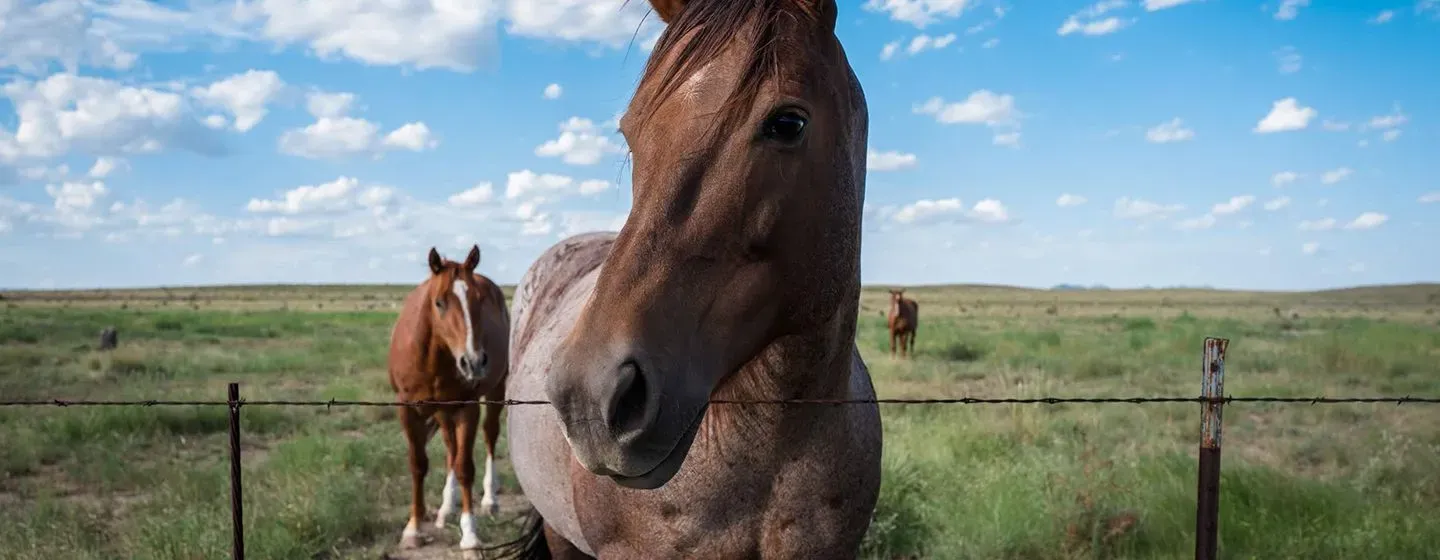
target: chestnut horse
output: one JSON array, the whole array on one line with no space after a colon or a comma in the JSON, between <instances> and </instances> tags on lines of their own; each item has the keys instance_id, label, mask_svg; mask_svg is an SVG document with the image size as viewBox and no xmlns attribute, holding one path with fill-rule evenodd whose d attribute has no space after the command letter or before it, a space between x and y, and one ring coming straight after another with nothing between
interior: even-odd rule
<instances>
[{"instance_id":1,"label":"chestnut horse","mask_svg":"<svg viewBox=\"0 0 1440 560\"><path fill-rule=\"evenodd\" d=\"M880 485L881 420L874 402L849 405L710 404L710 400L875 399L871 378L855 343L860 283L861 212L864 196L868 118L863 91L835 34L836 0L649 0L667 28L659 38L620 126L633 154L633 208L620 231L574 235L549 248L527 271L515 295L511 398L551 402L509 410L510 453L517 478L537 514L514 547L529 557L590 558L854 558L870 524Z\"/></svg>"},{"instance_id":2,"label":"chestnut horse","mask_svg":"<svg viewBox=\"0 0 1440 560\"><path fill-rule=\"evenodd\" d=\"M474 272L480 261L479 246L473 246L463 264L442 258L433 247L427 255L431 276L408 294L392 331L388 362L390 384L400 402L415 401L504 400L509 360L508 343L510 320L502 290L485 276ZM488 405L481 428L479 404L404 406L397 408L409 450L408 455L412 486L410 515L401 537L402 549L420 545L419 525L425 513L423 484L428 468L427 442L439 430L446 449L447 477L434 526L442 530L458 496L460 508L461 549L479 548L472 511L472 487L475 471L473 448L477 430L483 428L486 457L481 508L488 514L496 513L494 450L499 433L502 405Z\"/></svg>"},{"instance_id":3,"label":"chestnut horse","mask_svg":"<svg viewBox=\"0 0 1440 560\"><path fill-rule=\"evenodd\" d=\"M918 304L915 300L904 297L904 289L889 289L891 299L888 315L888 326L890 334L890 351L892 358L895 354L897 337L900 342L900 356L913 355L915 335L918 329Z\"/></svg>"}]
</instances>

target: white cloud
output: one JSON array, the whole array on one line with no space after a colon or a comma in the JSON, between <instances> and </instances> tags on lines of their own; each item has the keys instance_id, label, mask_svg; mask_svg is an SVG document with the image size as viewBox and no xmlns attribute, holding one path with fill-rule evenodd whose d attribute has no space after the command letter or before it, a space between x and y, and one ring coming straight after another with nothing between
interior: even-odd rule
<instances>
[{"instance_id":1,"label":"white cloud","mask_svg":"<svg viewBox=\"0 0 1440 560\"><path fill-rule=\"evenodd\" d=\"M936 200L922 199L894 211L889 217L895 222L903 224L916 224L946 221L962 221L992 223L1004 223L1010 220L1009 210L999 201L994 199L983 199L967 209L959 197Z\"/></svg>"},{"instance_id":2,"label":"white cloud","mask_svg":"<svg viewBox=\"0 0 1440 560\"><path fill-rule=\"evenodd\" d=\"M99 200L103 199L110 191L101 180L91 182L69 182L46 185L45 190L54 200L54 208L63 212L85 211L93 208Z\"/></svg>"},{"instance_id":3,"label":"white cloud","mask_svg":"<svg viewBox=\"0 0 1440 560\"><path fill-rule=\"evenodd\" d=\"M87 174L92 178L101 179L105 178L118 169L123 167L127 167L128 164L125 159L106 156L102 156L97 158Z\"/></svg>"},{"instance_id":4,"label":"white cloud","mask_svg":"<svg viewBox=\"0 0 1440 560\"><path fill-rule=\"evenodd\" d=\"M580 182L577 191L581 196L587 196L600 193L609 189L614 185L608 181L602 180L585 180Z\"/></svg>"},{"instance_id":5,"label":"white cloud","mask_svg":"<svg viewBox=\"0 0 1440 560\"><path fill-rule=\"evenodd\" d=\"M1388 10L1383 10L1367 21L1370 23L1375 24L1381 24L1386 23L1392 20L1395 14L1395 11L1386 9Z\"/></svg>"},{"instance_id":6,"label":"white cloud","mask_svg":"<svg viewBox=\"0 0 1440 560\"><path fill-rule=\"evenodd\" d=\"M982 43L981 48L988 49L996 47L1000 42L1000 38L991 38Z\"/></svg>"},{"instance_id":7,"label":"white cloud","mask_svg":"<svg viewBox=\"0 0 1440 560\"><path fill-rule=\"evenodd\" d=\"M637 45L648 49L647 43L653 44L661 24L658 17L650 13L649 2L617 0L512 0L505 3L506 30L509 34L540 39L578 42L585 41L613 47L625 47L633 38Z\"/></svg>"},{"instance_id":8,"label":"white cloud","mask_svg":"<svg viewBox=\"0 0 1440 560\"><path fill-rule=\"evenodd\" d=\"M1440 202L1440 191L1433 191L1421 195L1417 200L1420 203L1435 203Z\"/></svg>"},{"instance_id":9,"label":"white cloud","mask_svg":"<svg viewBox=\"0 0 1440 560\"><path fill-rule=\"evenodd\" d=\"M1366 123L1369 128L1386 129L1399 126L1408 122L1408 116L1403 113L1398 106L1392 113L1373 117Z\"/></svg>"},{"instance_id":10,"label":"white cloud","mask_svg":"<svg viewBox=\"0 0 1440 560\"><path fill-rule=\"evenodd\" d=\"M408 65L418 69L443 68L467 72L478 64L478 56L495 42L495 23L500 15L498 2L342 2L338 1L306 2L295 0L258 0L247 4L237 4L234 15L244 24L258 24L258 35L279 44L304 43L312 53L325 61L343 57L373 65Z\"/></svg>"},{"instance_id":11,"label":"white cloud","mask_svg":"<svg viewBox=\"0 0 1440 560\"><path fill-rule=\"evenodd\" d=\"M76 73L81 65L120 70L131 69L138 57L125 49L105 30L113 26L113 22L95 18L87 9L89 3L72 0L25 0L0 2L0 68L12 68L26 74L44 74L57 63L69 73Z\"/></svg>"},{"instance_id":12,"label":"white cloud","mask_svg":"<svg viewBox=\"0 0 1440 560\"><path fill-rule=\"evenodd\" d=\"M1292 171L1282 171L1274 174L1271 179L1272 184L1276 187L1282 187L1288 184L1293 183L1300 178L1300 174Z\"/></svg>"},{"instance_id":13,"label":"white cloud","mask_svg":"<svg viewBox=\"0 0 1440 560\"><path fill-rule=\"evenodd\" d=\"M1360 262L1354 262L1349 266L1348 270L1353 273L1361 273L1365 272L1366 268L1365 264Z\"/></svg>"},{"instance_id":14,"label":"white cloud","mask_svg":"<svg viewBox=\"0 0 1440 560\"><path fill-rule=\"evenodd\" d=\"M917 28L922 28L946 19L957 18L975 0L867 0L863 7L867 11L888 13L891 20L908 23Z\"/></svg>"},{"instance_id":15,"label":"white cloud","mask_svg":"<svg viewBox=\"0 0 1440 560\"><path fill-rule=\"evenodd\" d=\"M1208 229L1216 225L1217 219L1214 214L1208 213L1198 217L1183 220L1176 224L1176 228L1182 230L1197 230Z\"/></svg>"},{"instance_id":16,"label":"white cloud","mask_svg":"<svg viewBox=\"0 0 1440 560\"><path fill-rule=\"evenodd\" d=\"M1218 215L1227 215L1236 213L1248 207L1255 202L1256 197L1252 195L1241 195L1231 197L1228 201L1217 204L1212 207L1211 213Z\"/></svg>"},{"instance_id":17,"label":"white cloud","mask_svg":"<svg viewBox=\"0 0 1440 560\"><path fill-rule=\"evenodd\" d=\"M899 49L901 41L897 40L887 43L882 46L880 57L881 61L892 59Z\"/></svg>"},{"instance_id":18,"label":"white cloud","mask_svg":"<svg viewBox=\"0 0 1440 560\"><path fill-rule=\"evenodd\" d=\"M623 145L614 141L608 136L602 134L600 129L592 120L579 117L572 117L559 125L560 137L545 142L534 150L535 155L543 157L560 157L563 162L574 165L592 165L600 162L606 154L622 154L625 150Z\"/></svg>"},{"instance_id":19,"label":"white cloud","mask_svg":"<svg viewBox=\"0 0 1440 560\"><path fill-rule=\"evenodd\" d=\"M897 151L889 151L881 152L870 149L867 156L867 171L891 171L914 167L917 163L918 159L916 155Z\"/></svg>"},{"instance_id":20,"label":"white cloud","mask_svg":"<svg viewBox=\"0 0 1440 560\"><path fill-rule=\"evenodd\" d=\"M103 154L156 152L173 145L201 153L212 154L224 149L217 138L195 120L185 96L171 91L122 85L112 81L63 73L53 75L36 82L19 79L4 85L0 90L14 105L18 123L15 133L0 127L0 163L12 163L22 159L56 157L73 150Z\"/></svg>"},{"instance_id":21,"label":"white cloud","mask_svg":"<svg viewBox=\"0 0 1440 560\"><path fill-rule=\"evenodd\" d=\"M1328 217L1315 220L1311 220L1301 221L1298 226L1298 229L1304 231L1326 231L1334 229L1337 225L1337 221L1333 218Z\"/></svg>"},{"instance_id":22,"label":"white cloud","mask_svg":"<svg viewBox=\"0 0 1440 560\"><path fill-rule=\"evenodd\" d=\"M1169 121L1164 122L1147 130L1146 135L1147 142L1156 143L1162 143L1179 142L1193 139L1195 135L1193 130L1184 127L1181 119L1177 117Z\"/></svg>"},{"instance_id":23,"label":"white cloud","mask_svg":"<svg viewBox=\"0 0 1440 560\"><path fill-rule=\"evenodd\" d=\"M492 184L488 182L482 182L471 188L452 195L448 198L448 202L453 206L460 207L471 207L483 205L493 200L494 196L494 189Z\"/></svg>"},{"instance_id":24,"label":"white cloud","mask_svg":"<svg viewBox=\"0 0 1440 560\"><path fill-rule=\"evenodd\" d=\"M199 264L203 261L203 255L199 254L190 254L182 261L182 265L186 267L191 267L195 266Z\"/></svg>"},{"instance_id":25,"label":"white cloud","mask_svg":"<svg viewBox=\"0 0 1440 560\"><path fill-rule=\"evenodd\" d=\"M1012 131L1008 132L996 132L992 138L992 143L997 146L1014 147L1018 147L1020 139L1020 132L1016 131Z\"/></svg>"},{"instance_id":26,"label":"white cloud","mask_svg":"<svg viewBox=\"0 0 1440 560\"><path fill-rule=\"evenodd\" d=\"M1087 36L1099 36L1116 32L1134 22L1134 18L1126 20L1115 16L1101 17L1107 13L1124 7L1129 3L1125 0L1103 0L1086 7L1068 17L1057 30L1057 34L1063 36L1078 32Z\"/></svg>"},{"instance_id":27,"label":"white cloud","mask_svg":"<svg viewBox=\"0 0 1440 560\"><path fill-rule=\"evenodd\" d=\"M912 39L906 50L908 54L915 55L926 50L937 50L945 48L954 42L957 37L953 32L942 36L932 36L924 34L918 35Z\"/></svg>"},{"instance_id":28,"label":"white cloud","mask_svg":"<svg viewBox=\"0 0 1440 560\"><path fill-rule=\"evenodd\" d=\"M316 118L315 122L304 127L284 131L277 140L280 153L311 159L336 159L359 154L368 154L378 157L389 150L405 150L417 152L434 149L439 143L424 122L407 123L381 136L379 125L365 119L348 115L355 102L355 95L347 93L317 92L307 94L307 110Z\"/></svg>"},{"instance_id":29,"label":"white cloud","mask_svg":"<svg viewBox=\"0 0 1440 560\"><path fill-rule=\"evenodd\" d=\"M334 92L314 91L307 94L306 105L307 111L317 118L334 118L343 116L349 113L354 106L356 99L355 94L347 92Z\"/></svg>"},{"instance_id":30,"label":"white cloud","mask_svg":"<svg viewBox=\"0 0 1440 560\"><path fill-rule=\"evenodd\" d=\"M544 173L536 173L528 169L509 173L507 177L506 199L514 199L535 194L541 194L565 190L572 186L574 181L571 177L560 175Z\"/></svg>"},{"instance_id":31,"label":"white cloud","mask_svg":"<svg viewBox=\"0 0 1440 560\"><path fill-rule=\"evenodd\" d=\"M560 98L563 92L563 87L556 83L551 83L545 87L542 93L543 98L552 100Z\"/></svg>"},{"instance_id":32,"label":"white cloud","mask_svg":"<svg viewBox=\"0 0 1440 560\"><path fill-rule=\"evenodd\" d=\"M1303 67L1303 58L1293 46L1285 46L1274 53L1277 60L1278 70L1281 74L1289 74L1297 72Z\"/></svg>"},{"instance_id":33,"label":"white cloud","mask_svg":"<svg viewBox=\"0 0 1440 560\"><path fill-rule=\"evenodd\" d=\"M1331 170L1325 171L1321 176L1321 182L1324 184L1333 184L1345 180L1353 174L1353 170L1344 166Z\"/></svg>"},{"instance_id":34,"label":"white cloud","mask_svg":"<svg viewBox=\"0 0 1440 560\"><path fill-rule=\"evenodd\" d=\"M1199 0L1144 0L1144 7L1146 11L1156 11L1170 8L1182 5Z\"/></svg>"},{"instance_id":35,"label":"white cloud","mask_svg":"<svg viewBox=\"0 0 1440 560\"><path fill-rule=\"evenodd\" d=\"M940 124L983 124L995 131L993 144L1013 146L1019 143L1018 119L1021 114L1016 110L1013 96L1008 94L997 94L989 90L981 89L973 92L963 101L946 103L941 97L932 97L922 104L917 104L911 108L913 113L933 116Z\"/></svg>"},{"instance_id":36,"label":"white cloud","mask_svg":"<svg viewBox=\"0 0 1440 560\"><path fill-rule=\"evenodd\" d=\"M1382 135L1382 139L1387 142L1395 141L1401 135L1403 131L1399 129L1392 129L1390 130L1386 130Z\"/></svg>"},{"instance_id":37,"label":"white cloud","mask_svg":"<svg viewBox=\"0 0 1440 560\"><path fill-rule=\"evenodd\" d=\"M1057 206L1064 207L1071 207L1081 205L1086 203L1087 199L1083 196L1065 193L1059 196L1056 201Z\"/></svg>"},{"instance_id":38,"label":"white cloud","mask_svg":"<svg viewBox=\"0 0 1440 560\"><path fill-rule=\"evenodd\" d=\"M1274 14L1274 19L1284 21L1292 20L1296 18L1300 8L1310 5L1310 0L1281 0L1279 5Z\"/></svg>"},{"instance_id":39,"label":"white cloud","mask_svg":"<svg viewBox=\"0 0 1440 560\"><path fill-rule=\"evenodd\" d=\"M1289 206L1292 201L1290 197L1286 196L1281 196L1266 202L1263 206L1264 209L1268 211L1276 211Z\"/></svg>"},{"instance_id":40,"label":"white cloud","mask_svg":"<svg viewBox=\"0 0 1440 560\"><path fill-rule=\"evenodd\" d=\"M244 132L251 129L265 117L268 111L267 106L281 93L285 85L276 72L267 70L256 70L252 69L240 74L236 74L213 83L203 88L193 88L191 94L204 105L224 108L234 117L233 126L237 131Z\"/></svg>"},{"instance_id":41,"label":"white cloud","mask_svg":"<svg viewBox=\"0 0 1440 560\"><path fill-rule=\"evenodd\" d=\"M1321 247L1319 243L1315 242L1307 242L1301 245L1301 250L1302 254L1309 255L1315 255L1320 251Z\"/></svg>"},{"instance_id":42,"label":"white cloud","mask_svg":"<svg viewBox=\"0 0 1440 560\"><path fill-rule=\"evenodd\" d=\"M346 176L342 176L333 181L316 185L303 185L283 193L279 199L269 200L252 198L246 206L246 210L253 213L274 213L292 215L342 211L358 207L369 209L383 209L395 195L394 189L384 186L373 186L362 188L358 179Z\"/></svg>"},{"instance_id":43,"label":"white cloud","mask_svg":"<svg viewBox=\"0 0 1440 560\"><path fill-rule=\"evenodd\" d=\"M1366 230L1375 228L1380 226L1387 222L1389 218L1387 215L1375 212L1364 212L1343 227L1344 229L1351 230Z\"/></svg>"},{"instance_id":44,"label":"white cloud","mask_svg":"<svg viewBox=\"0 0 1440 560\"><path fill-rule=\"evenodd\" d=\"M983 89L972 92L964 101L947 103L940 97L932 97L924 103L914 107L913 112L932 116L941 124L985 124L991 126L1012 123L1017 115L1013 96L1008 94L997 94L988 90Z\"/></svg>"},{"instance_id":45,"label":"white cloud","mask_svg":"<svg viewBox=\"0 0 1440 560\"><path fill-rule=\"evenodd\" d=\"M927 50L940 50L949 46L957 39L957 35L953 33L943 35L933 36L921 33L912 38L903 51L911 57ZM882 48L881 60L889 60L899 53L902 42L898 40L885 44Z\"/></svg>"},{"instance_id":46,"label":"white cloud","mask_svg":"<svg viewBox=\"0 0 1440 560\"><path fill-rule=\"evenodd\" d=\"M1121 197L1114 203L1114 216L1123 219L1137 219L1144 220L1165 218L1184 209L1184 206L1179 204L1165 205L1139 199L1132 199L1128 197Z\"/></svg>"},{"instance_id":47,"label":"white cloud","mask_svg":"<svg viewBox=\"0 0 1440 560\"><path fill-rule=\"evenodd\" d=\"M1329 119L1322 119L1322 129L1329 131L1341 132L1346 131L1350 128L1350 123L1342 121L1333 121Z\"/></svg>"},{"instance_id":48,"label":"white cloud","mask_svg":"<svg viewBox=\"0 0 1440 560\"><path fill-rule=\"evenodd\" d=\"M405 124L386 135L382 142L385 147L419 152L428 149L432 149L438 146L438 141L433 136L427 125L422 122L414 122Z\"/></svg>"},{"instance_id":49,"label":"white cloud","mask_svg":"<svg viewBox=\"0 0 1440 560\"><path fill-rule=\"evenodd\" d=\"M1295 97L1287 97L1274 102L1271 111L1254 127L1253 132L1258 133L1271 133L1304 129L1317 114L1316 110L1310 107L1300 107Z\"/></svg>"}]
</instances>

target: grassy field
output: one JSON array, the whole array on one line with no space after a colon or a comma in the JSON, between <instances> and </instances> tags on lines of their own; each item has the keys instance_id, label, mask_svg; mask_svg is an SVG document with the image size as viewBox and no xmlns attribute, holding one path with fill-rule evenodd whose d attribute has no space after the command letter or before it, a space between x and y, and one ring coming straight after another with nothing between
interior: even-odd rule
<instances>
[{"instance_id":1,"label":"grassy field","mask_svg":"<svg viewBox=\"0 0 1440 560\"><path fill-rule=\"evenodd\" d=\"M915 360L889 359L883 288L869 289L862 299L860 345L882 397L1195 395L1199 386L1199 352L1204 335L1229 337L1226 392L1236 395L1440 395L1440 286L1426 285L1300 293L1251 293L1184 290L1055 292L979 286L912 288L922 316ZM890 406L883 409L886 435L882 497L864 550L866 558L1191 558L1199 407L1193 404L1115 405ZM247 398L391 399L383 366L389 329L404 286L282 286L86 292L6 292L0 302L0 398L223 398L225 382L239 381ZM230 533L224 408L0 408L0 559L207 559L228 557ZM1435 558L1440 539L1440 405L1228 405L1220 521L1223 558ZM388 408L250 408L244 410L247 553L257 559L386 557L404 522L409 482L398 425ZM491 543L511 535L524 504L507 464L502 461L503 514L496 520L482 519L482 537ZM121 348L108 353L93 350L101 328L116 325ZM450 553L459 535L438 534L431 558ZM436 507L443 475L433 467L428 506ZM431 442L432 466L442 457L439 442Z\"/></svg>"}]
</instances>

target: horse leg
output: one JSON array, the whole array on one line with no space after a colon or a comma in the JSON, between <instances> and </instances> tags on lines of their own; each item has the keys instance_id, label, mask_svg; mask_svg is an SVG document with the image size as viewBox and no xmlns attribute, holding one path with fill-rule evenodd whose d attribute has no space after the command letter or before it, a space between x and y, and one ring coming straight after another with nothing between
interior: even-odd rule
<instances>
[{"instance_id":1,"label":"horse leg","mask_svg":"<svg viewBox=\"0 0 1440 560\"><path fill-rule=\"evenodd\" d=\"M465 550L480 548L480 542L476 533L473 514L472 492L475 470L473 458L473 448L479 426L479 418L480 412L478 404L467 404L456 414L457 448L453 469L456 473L460 484L461 512L460 523L461 533L460 549Z\"/></svg>"},{"instance_id":2,"label":"horse leg","mask_svg":"<svg viewBox=\"0 0 1440 560\"><path fill-rule=\"evenodd\" d=\"M918 328L912 328L909 334L909 346L910 354L914 355L914 349L915 339L918 332Z\"/></svg>"},{"instance_id":3,"label":"horse leg","mask_svg":"<svg viewBox=\"0 0 1440 560\"><path fill-rule=\"evenodd\" d=\"M442 501L436 514L435 525L436 529L444 529L448 517L454 510L459 491L454 467L457 447L455 422L450 410L443 410L436 413L440 423L440 430L446 453L447 478L442 493Z\"/></svg>"},{"instance_id":4,"label":"horse leg","mask_svg":"<svg viewBox=\"0 0 1440 560\"><path fill-rule=\"evenodd\" d=\"M411 548L420 546L419 525L424 513L424 478L428 469L428 457L426 451L428 432L423 416L412 406L400 406L399 416L408 446L408 455L412 484L410 517L403 531L400 544L401 548Z\"/></svg>"},{"instance_id":5,"label":"horse leg","mask_svg":"<svg viewBox=\"0 0 1440 560\"><path fill-rule=\"evenodd\" d=\"M892 328L890 331L890 354L893 359L896 354L896 341L897 333Z\"/></svg>"},{"instance_id":6,"label":"horse leg","mask_svg":"<svg viewBox=\"0 0 1440 560\"><path fill-rule=\"evenodd\" d=\"M494 462L495 447L500 433L500 418L504 408L501 404L487 404L485 408L485 416L483 426L484 443L486 448L486 455L484 475L482 482L482 497L480 506L486 515L495 516L498 512L498 504L496 500L497 483ZM503 383L486 395L486 399L493 402L503 401L505 397L505 388Z\"/></svg>"}]
</instances>

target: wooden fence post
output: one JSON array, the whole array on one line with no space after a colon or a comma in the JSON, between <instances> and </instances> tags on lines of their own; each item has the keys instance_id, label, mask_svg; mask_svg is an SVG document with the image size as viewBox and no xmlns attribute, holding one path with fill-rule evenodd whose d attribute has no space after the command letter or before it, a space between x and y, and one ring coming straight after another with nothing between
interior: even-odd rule
<instances>
[{"instance_id":1,"label":"wooden fence post","mask_svg":"<svg viewBox=\"0 0 1440 560\"><path fill-rule=\"evenodd\" d=\"M1219 502L1224 366L1225 353L1228 346L1228 339L1208 337L1204 340L1202 356L1202 400L1201 439L1199 449L1195 554L1196 560L1216 560L1218 552Z\"/></svg>"},{"instance_id":2,"label":"wooden fence post","mask_svg":"<svg viewBox=\"0 0 1440 560\"><path fill-rule=\"evenodd\" d=\"M239 384L233 382L228 384L228 392L230 455L230 469L233 545L232 554L233 560L244 560L243 511L241 484L240 410Z\"/></svg>"}]
</instances>

